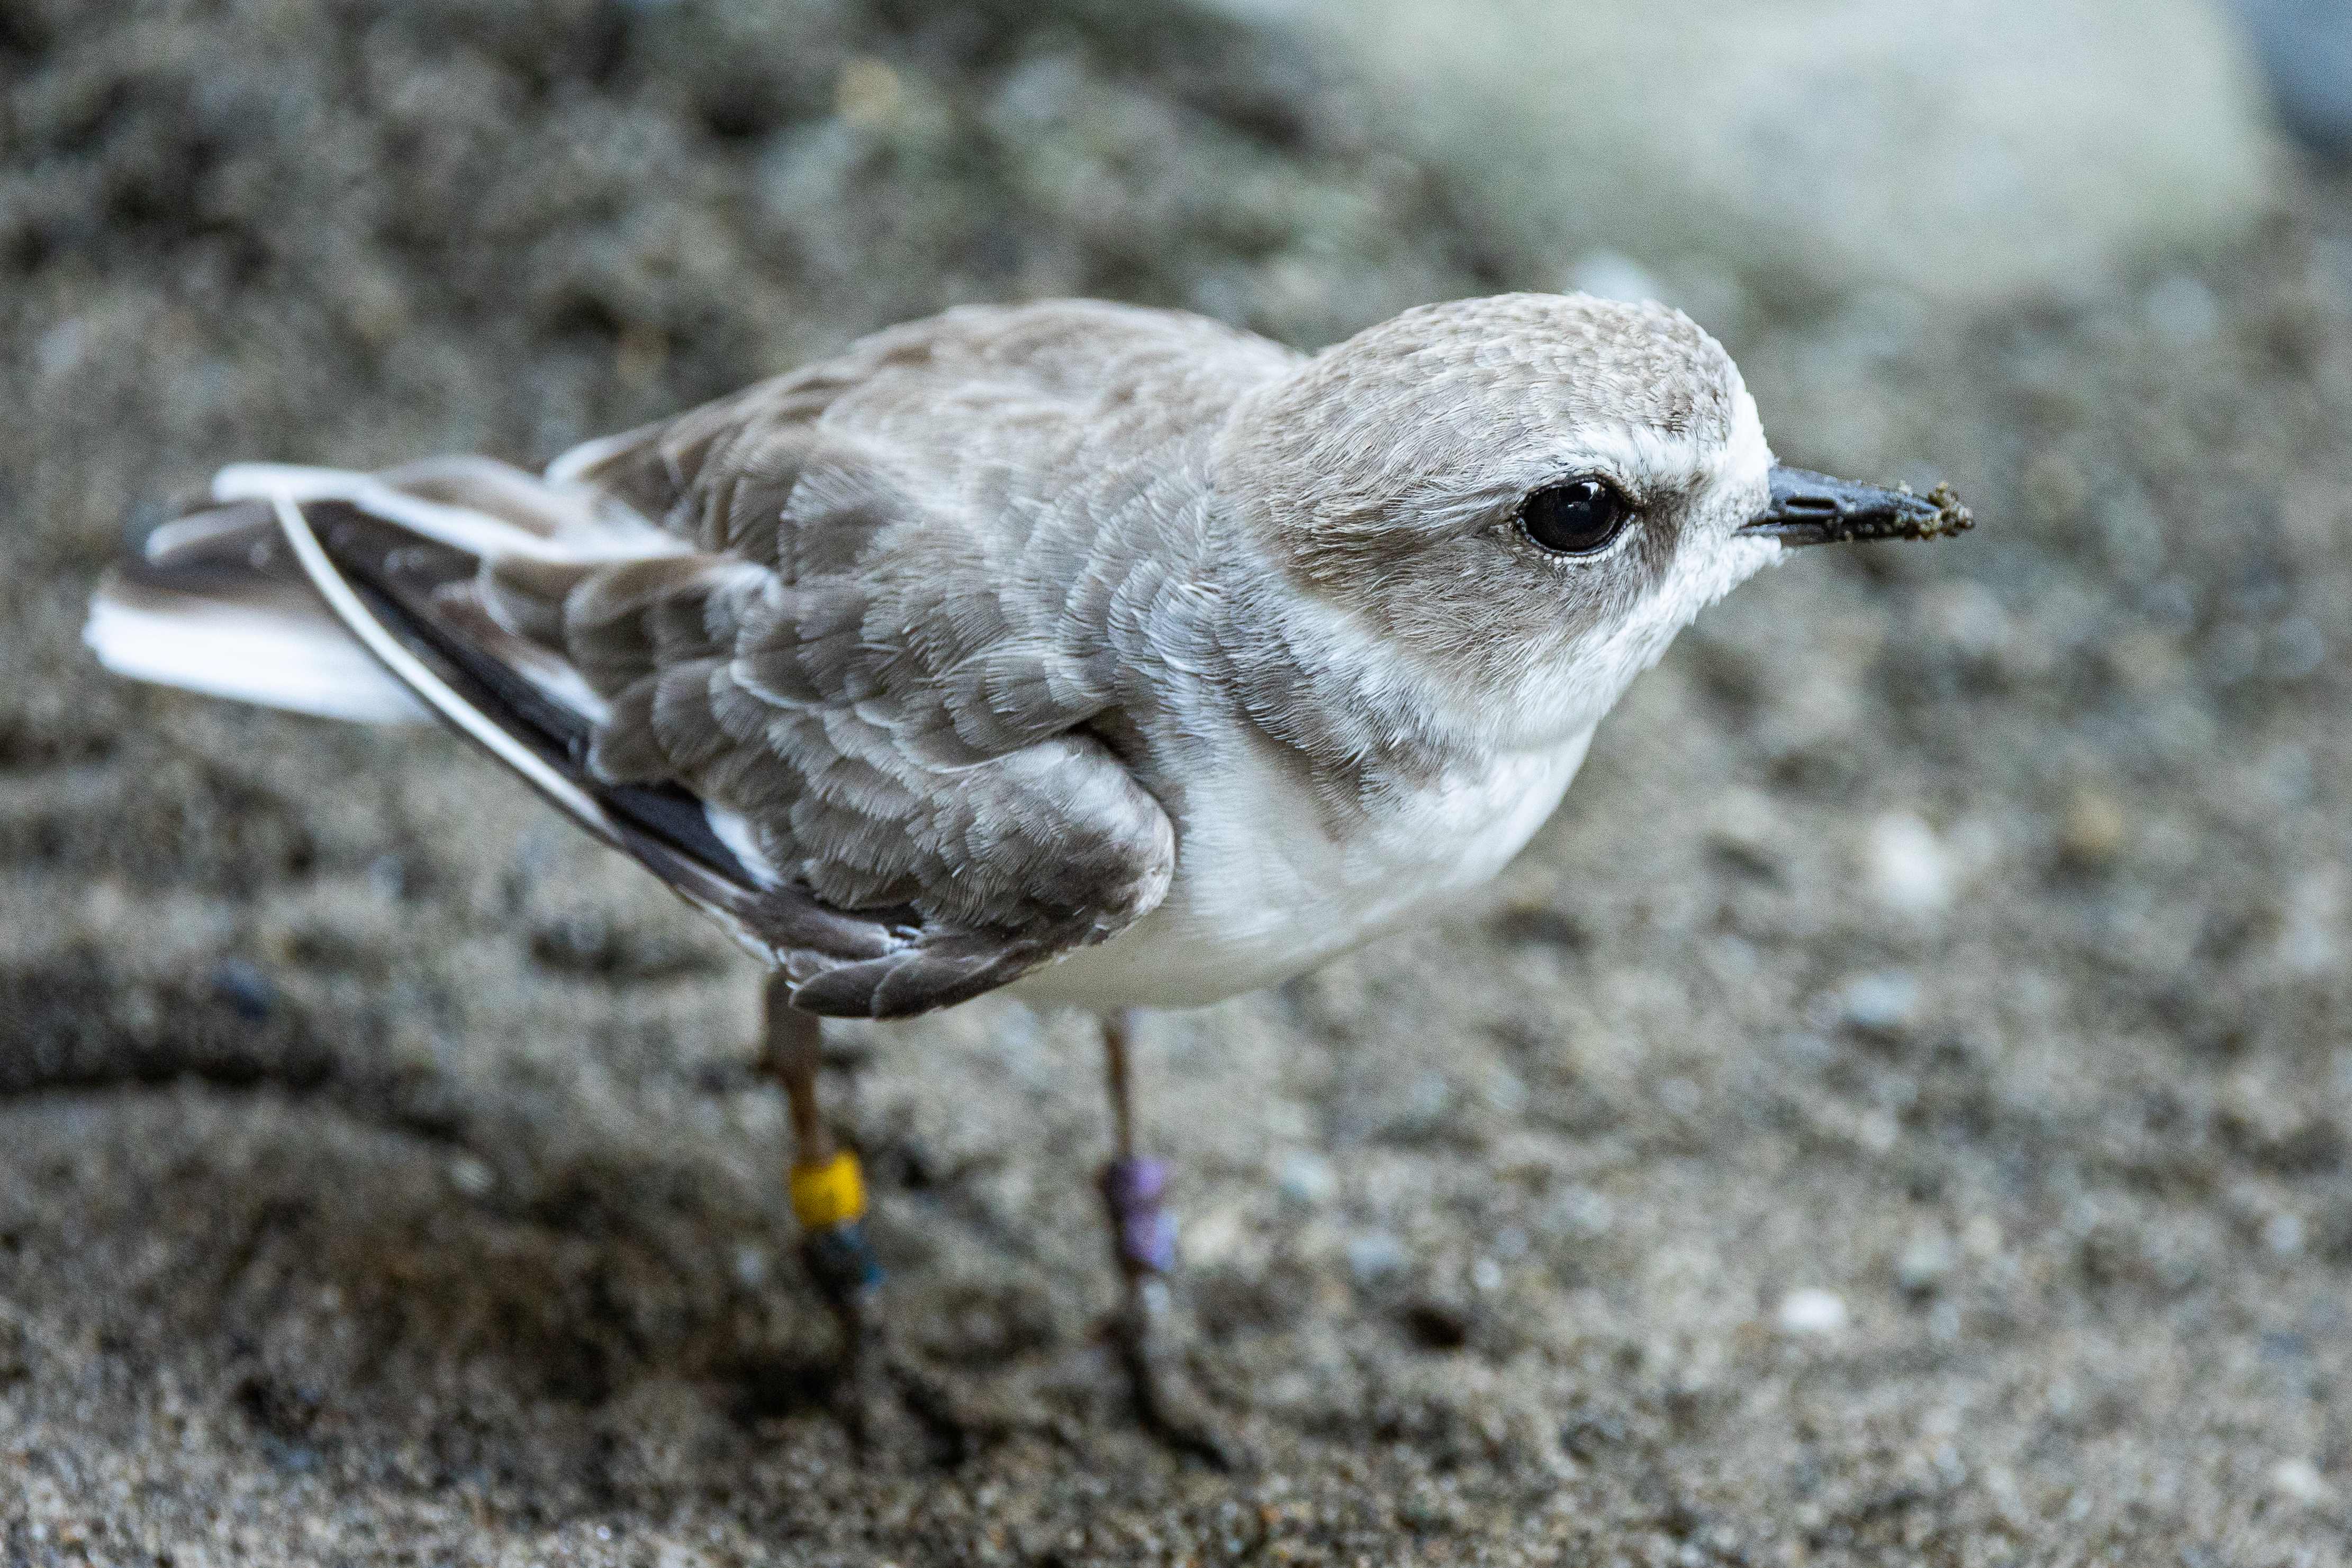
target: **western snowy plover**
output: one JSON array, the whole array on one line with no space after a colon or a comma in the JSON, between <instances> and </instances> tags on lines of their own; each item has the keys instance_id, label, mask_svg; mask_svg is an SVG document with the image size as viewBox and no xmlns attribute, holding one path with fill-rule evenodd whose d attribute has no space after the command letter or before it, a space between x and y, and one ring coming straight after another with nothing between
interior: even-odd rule
<instances>
[{"instance_id":1,"label":"western snowy plover","mask_svg":"<svg viewBox=\"0 0 2352 1568\"><path fill-rule=\"evenodd\" d=\"M1701 609L1796 545L1940 536L1969 526L1957 503L1778 467L1736 366L1681 313L1581 297L1517 295L1419 308L1311 357L1194 316L1083 301L959 310L868 337L837 356L655 425L578 447L537 476L478 456L435 459L376 475L244 464L218 475L209 507L155 528L97 593L87 639L121 674L342 718L444 720L716 920L771 968L765 1061L787 1091L797 1143L790 1186L812 1273L842 1317L853 1366L872 1331L863 1177L817 1114L818 1015L900 1018L1002 988L1102 1015L1116 1142L1101 1182L1125 1291L1118 1337L1146 1420L1206 1445L1154 1347L1172 1245L1160 1163L1138 1156L1129 1108L1126 1009L1200 1005L1297 974L1491 878L1554 810L1609 706Z\"/></svg>"}]
</instances>

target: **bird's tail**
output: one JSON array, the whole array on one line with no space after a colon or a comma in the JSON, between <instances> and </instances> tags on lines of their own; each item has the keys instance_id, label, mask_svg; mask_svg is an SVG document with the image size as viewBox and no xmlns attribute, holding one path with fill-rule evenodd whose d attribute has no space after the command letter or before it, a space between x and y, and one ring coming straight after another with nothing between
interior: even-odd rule
<instances>
[{"instance_id":1,"label":"bird's tail","mask_svg":"<svg viewBox=\"0 0 2352 1568\"><path fill-rule=\"evenodd\" d=\"M343 503L426 544L451 546L478 559L543 559L572 561L677 546L581 484L548 480L484 457L438 458L378 475L280 465L236 464L215 476L208 503L138 536L94 594L83 637L103 665L124 676L293 711L371 723L419 722L432 716L415 695L354 639L289 549L278 504Z\"/></svg>"},{"instance_id":2,"label":"bird's tail","mask_svg":"<svg viewBox=\"0 0 2352 1568\"><path fill-rule=\"evenodd\" d=\"M608 712L604 698L528 619L548 617L535 599L614 563L654 562L688 553L686 545L580 480L540 478L479 457L441 459L379 475L260 465L233 465L215 477L210 504L147 532L96 592L84 637L106 665L125 675L293 710L375 723L435 717L499 761L595 837L638 860L751 951L801 977L887 955L907 942L872 919L834 915L793 890L772 890L740 819L671 783L611 784L592 770L593 731Z\"/></svg>"}]
</instances>

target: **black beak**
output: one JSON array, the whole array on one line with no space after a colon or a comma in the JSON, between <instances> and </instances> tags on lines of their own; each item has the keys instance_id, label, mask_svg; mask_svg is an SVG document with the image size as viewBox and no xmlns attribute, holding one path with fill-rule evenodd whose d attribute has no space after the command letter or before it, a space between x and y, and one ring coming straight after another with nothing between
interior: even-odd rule
<instances>
[{"instance_id":1,"label":"black beak","mask_svg":"<svg viewBox=\"0 0 2352 1568\"><path fill-rule=\"evenodd\" d=\"M1890 489L1777 465L1770 471L1769 501L1764 512L1743 526L1742 532L1771 536L1789 548L1832 543L1885 539L1928 539L1961 533L1973 526L1973 517L1947 485L1940 485L1924 497L1905 487Z\"/></svg>"}]
</instances>

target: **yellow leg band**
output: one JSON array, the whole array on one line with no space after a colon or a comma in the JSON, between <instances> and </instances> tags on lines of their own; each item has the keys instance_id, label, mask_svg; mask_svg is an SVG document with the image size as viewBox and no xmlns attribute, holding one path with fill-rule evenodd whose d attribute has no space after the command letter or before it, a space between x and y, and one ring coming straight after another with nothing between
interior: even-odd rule
<instances>
[{"instance_id":1,"label":"yellow leg band","mask_svg":"<svg viewBox=\"0 0 2352 1568\"><path fill-rule=\"evenodd\" d=\"M845 1149L824 1164L793 1166L789 1176L789 1190L793 1209L802 1227L812 1231L856 1221L866 1212L866 1195L861 1168L855 1155Z\"/></svg>"}]
</instances>

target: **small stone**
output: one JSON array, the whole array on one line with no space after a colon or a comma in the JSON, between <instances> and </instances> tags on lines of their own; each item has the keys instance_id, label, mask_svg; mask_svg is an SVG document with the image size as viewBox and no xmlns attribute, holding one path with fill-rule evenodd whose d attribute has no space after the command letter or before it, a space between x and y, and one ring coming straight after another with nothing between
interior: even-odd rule
<instances>
[{"instance_id":1,"label":"small stone","mask_svg":"<svg viewBox=\"0 0 2352 1568\"><path fill-rule=\"evenodd\" d=\"M1471 1324L1466 1313L1448 1303L1426 1298L1411 1302L1403 1311L1403 1323L1418 1345L1432 1351L1452 1351L1461 1349L1469 1340Z\"/></svg>"},{"instance_id":2,"label":"small stone","mask_svg":"<svg viewBox=\"0 0 2352 1568\"><path fill-rule=\"evenodd\" d=\"M1863 976L1850 981L1840 995L1838 1018L1845 1026L1866 1033L1889 1034L1899 1032L1913 1021L1918 1010L1921 990L1917 978L1906 970L1886 970Z\"/></svg>"},{"instance_id":3,"label":"small stone","mask_svg":"<svg viewBox=\"0 0 2352 1568\"><path fill-rule=\"evenodd\" d=\"M1277 1169L1276 1185L1281 1195L1291 1201L1308 1206L1318 1205L1328 1197L1336 1186L1336 1177L1328 1161L1313 1152L1299 1150L1285 1155Z\"/></svg>"},{"instance_id":4,"label":"small stone","mask_svg":"<svg viewBox=\"0 0 2352 1568\"><path fill-rule=\"evenodd\" d=\"M846 62L835 84L835 110L843 120L856 129L872 131L887 126L897 115L906 96L903 81L890 65L877 58L861 56Z\"/></svg>"},{"instance_id":5,"label":"small stone","mask_svg":"<svg viewBox=\"0 0 2352 1568\"><path fill-rule=\"evenodd\" d=\"M446 1167L448 1178L454 1189L468 1198L479 1199L488 1196L496 1186L496 1174L489 1165L474 1155L460 1153L450 1157Z\"/></svg>"},{"instance_id":6,"label":"small stone","mask_svg":"<svg viewBox=\"0 0 2352 1568\"><path fill-rule=\"evenodd\" d=\"M738 1284L747 1291L759 1291L767 1284L771 1276L772 1263L771 1255L766 1248L757 1243L747 1242L737 1245L731 1256L731 1271Z\"/></svg>"},{"instance_id":7,"label":"small stone","mask_svg":"<svg viewBox=\"0 0 2352 1568\"><path fill-rule=\"evenodd\" d=\"M1934 1294L1950 1275L1955 1260L1952 1246L1940 1236L1922 1235L1914 1238L1906 1247L1896 1264L1897 1283L1906 1294L1917 1297Z\"/></svg>"},{"instance_id":8,"label":"small stone","mask_svg":"<svg viewBox=\"0 0 2352 1568\"><path fill-rule=\"evenodd\" d=\"M1778 873L1784 859L1785 814L1767 796L1750 789L1732 789L1717 800L1707 827L1707 842L1716 852L1745 871L1768 877Z\"/></svg>"},{"instance_id":9,"label":"small stone","mask_svg":"<svg viewBox=\"0 0 2352 1568\"><path fill-rule=\"evenodd\" d=\"M1206 1207L1186 1220L1182 1227L1181 1249L1185 1263L1207 1269L1233 1257L1246 1237L1248 1227L1244 1211L1232 1205Z\"/></svg>"},{"instance_id":10,"label":"small stone","mask_svg":"<svg viewBox=\"0 0 2352 1568\"><path fill-rule=\"evenodd\" d=\"M226 957L215 966L210 977L214 994L246 1021L257 1023L266 1020L273 1010L278 995L275 985L258 967L245 958Z\"/></svg>"},{"instance_id":11,"label":"small stone","mask_svg":"<svg viewBox=\"0 0 2352 1568\"><path fill-rule=\"evenodd\" d=\"M388 852L377 856L370 862L366 871L366 878L372 889L380 896L388 900L397 900L406 897L411 891L413 879L407 862L399 855Z\"/></svg>"},{"instance_id":12,"label":"small stone","mask_svg":"<svg viewBox=\"0 0 2352 1568\"><path fill-rule=\"evenodd\" d=\"M1503 1270L1496 1260L1489 1257L1480 1257L1473 1261L1470 1270L1470 1280L1474 1288L1483 1293L1491 1293L1500 1289L1504 1281Z\"/></svg>"},{"instance_id":13,"label":"small stone","mask_svg":"<svg viewBox=\"0 0 2352 1568\"><path fill-rule=\"evenodd\" d=\"M1408 1264L1408 1254L1403 1243L1393 1235L1384 1231L1365 1231L1353 1236L1345 1246L1349 1270L1360 1284L1370 1285L1401 1273Z\"/></svg>"},{"instance_id":14,"label":"small stone","mask_svg":"<svg viewBox=\"0 0 2352 1568\"><path fill-rule=\"evenodd\" d=\"M2301 1218L2294 1213L2282 1212L2272 1215L2262 1226L2262 1236L2265 1247L2275 1255L2285 1257L2295 1256L2303 1251L2305 1239L2305 1227Z\"/></svg>"},{"instance_id":15,"label":"small stone","mask_svg":"<svg viewBox=\"0 0 2352 1568\"><path fill-rule=\"evenodd\" d=\"M1488 922L1496 937L1512 945L1555 947L1570 952L1582 952L1591 946L1594 934L1577 915L1555 908L1542 900L1519 899L1505 903Z\"/></svg>"},{"instance_id":16,"label":"small stone","mask_svg":"<svg viewBox=\"0 0 2352 1568\"><path fill-rule=\"evenodd\" d=\"M1951 902L1953 879L1949 855L1937 832L1917 815L1894 810L1881 815L1872 823L1866 834L1864 860L1868 888L1880 904L1893 912L1916 918L1940 914Z\"/></svg>"},{"instance_id":17,"label":"small stone","mask_svg":"<svg viewBox=\"0 0 2352 1568\"><path fill-rule=\"evenodd\" d=\"M2249 29L2282 121L2310 150L2340 163L2352 162L2352 31L2346 28L2342 8L2327 0L2235 0L2234 10Z\"/></svg>"},{"instance_id":18,"label":"small stone","mask_svg":"<svg viewBox=\"0 0 2352 1568\"><path fill-rule=\"evenodd\" d=\"M1790 1292L1782 1301L1777 1313L1777 1322L1783 1332L1793 1335L1827 1336L1842 1333L1850 1323L1850 1312L1843 1299L1832 1291L1817 1288L1803 1288Z\"/></svg>"},{"instance_id":19,"label":"small stone","mask_svg":"<svg viewBox=\"0 0 2352 1568\"><path fill-rule=\"evenodd\" d=\"M1606 1235L1612 1229L1615 1218L1613 1206L1605 1194L1580 1186L1568 1187L1552 1198L1537 1217L1539 1228L1550 1236L1570 1236L1589 1239Z\"/></svg>"},{"instance_id":20,"label":"small stone","mask_svg":"<svg viewBox=\"0 0 2352 1568\"><path fill-rule=\"evenodd\" d=\"M2126 843L2129 826L2122 806L2108 795L2088 788L2076 790L2070 800L2061 824L2059 846L2062 856L2069 863L2084 869L2098 869L2112 865Z\"/></svg>"},{"instance_id":21,"label":"small stone","mask_svg":"<svg viewBox=\"0 0 2352 1568\"><path fill-rule=\"evenodd\" d=\"M2280 1461L2270 1470L2269 1480L2272 1490L2283 1497L2307 1506L2319 1506L2333 1501L2336 1490L2309 1459L2296 1458Z\"/></svg>"},{"instance_id":22,"label":"small stone","mask_svg":"<svg viewBox=\"0 0 2352 1568\"><path fill-rule=\"evenodd\" d=\"M1561 1427L1561 1443L1575 1458L1590 1463L1605 1451L1623 1445L1632 1434L1628 1422L1617 1411L1588 1407L1573 1413Z\"/></svg>"}]
</instances>

